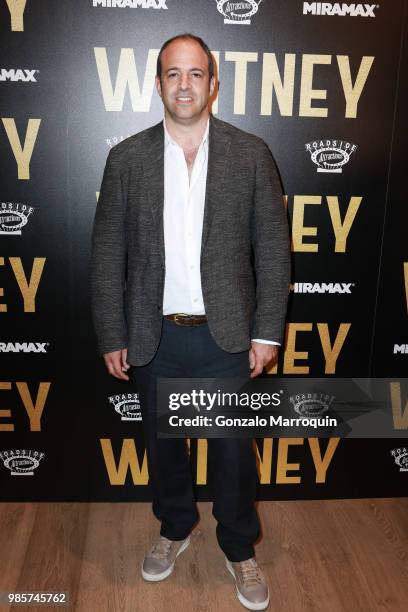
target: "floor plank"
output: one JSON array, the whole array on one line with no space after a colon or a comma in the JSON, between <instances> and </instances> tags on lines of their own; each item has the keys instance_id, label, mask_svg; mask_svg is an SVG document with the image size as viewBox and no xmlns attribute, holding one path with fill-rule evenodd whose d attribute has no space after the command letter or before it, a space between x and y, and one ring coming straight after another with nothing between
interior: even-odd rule
<instances>
[{"instance_id":1,"label":"floor plank","mask_svg":"<svg viewBox=\"0 0 408 612\"><path fill-rule=\"evenodd\" d=\"M64 590L69 592L71 602L68 609L80 612L135 612L148 610L152 612L178 611L211 612L221 609L226 612L244 609L236 598L234 581L225 567L224 555L218 546L215 533L216 522L211 512L213 504L201 502L198 506L201 518L199 526L194 530L190 546L178 559L175 570L170 578L160 583L150 583L142 580L140 566L144 553L158 535L159 525L147 503L26 503L4 503L0 505L0 590L28 591ZM406 612L408 599L408 498L380 499L258 502L257 506L262 526L262 536L256 547L257 559L268 579L271 595L269 610L283 612ZM44 607L21 608L41 612Z\"/></svg>"}]
</instances>

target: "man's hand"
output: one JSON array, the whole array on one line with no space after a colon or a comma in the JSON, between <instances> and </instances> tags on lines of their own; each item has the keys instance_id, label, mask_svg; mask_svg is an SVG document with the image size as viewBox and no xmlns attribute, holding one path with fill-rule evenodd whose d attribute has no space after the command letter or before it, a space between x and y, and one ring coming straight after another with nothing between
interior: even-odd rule
<instances>
[{"instance_id":1,"label":"man's hand","mask_svg":"<svg viewBox=\"0 0 408 612\"><path fill-rule=\"evenodd\" d=\"M131 367L127 362L127 348L125 348L120 350L104 354L103 357L107 368L109 373L115 377L124 380L129 380L129 376L125 372Z\"/></svg>"},{"instance_id":2,"label":"man's hand","mask_svg":"<svg viewBox=\"0 0 408 612\"><path fill-rule=\"evenodd\" d=\"M253 378L257 376L262 373L263 369L268 363L277 358L278 346L274 345L251 341L252 347L249 352L249 364L252 371L250 377Z\"/></svg>"}]
</instances>

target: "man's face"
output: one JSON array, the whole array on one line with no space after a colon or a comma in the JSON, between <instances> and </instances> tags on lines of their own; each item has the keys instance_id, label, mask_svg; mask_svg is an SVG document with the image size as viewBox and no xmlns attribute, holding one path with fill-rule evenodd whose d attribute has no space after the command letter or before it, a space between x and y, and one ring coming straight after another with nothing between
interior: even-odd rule
<instances>
[{"instance_id":1,"label":"man's face","mask_svg":"<svg viewBox=\"0 0 408 612\"><path fill-rule=\"evenodd\" d=\"M199 44L193 40L187 39L177 39L168 46L162 54L162 70L161 79L156 78L156 86L167 112L175 122L187 125L195 123L199 118L208 113L208 100L214 90L215 78L209 79L208 64L208 59L206 54Z\"/></svg>"}]
</instances>

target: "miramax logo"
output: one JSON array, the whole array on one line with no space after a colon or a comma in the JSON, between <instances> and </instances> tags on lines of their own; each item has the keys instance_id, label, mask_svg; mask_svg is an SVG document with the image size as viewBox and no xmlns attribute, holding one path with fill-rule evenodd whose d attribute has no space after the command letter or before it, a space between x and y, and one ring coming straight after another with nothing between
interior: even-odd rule
<instances>
[{"instance_id":1,"label":"miramax logo","mask_svg":"<svg viewBox=\"0 0 408 612\"><path fill-rule=\"evenodd\" d=\"M344 3L314 2L303 2L303 14L306 15L336 16L367 17L376 18L375 10L379 8L379 4L351 3L353 4Z\"/></svg>"},{"instance_id":2,"label":"miramax logo","mask_svg":"<svg viewBox=\"0 0 408 612\"><path fill-rule=\"evenodd\" d=\"M0 68L0 81L5 81L16 82L20 81L25 83L30 82L36 83L37 81L36 77L40 71L36 69L12 69Z\"/></svg>"},{"instance_id":3,"label":"miramax logo","mask_svg":"<svg viewBox=\"0 0 408 612\"><path fill-rule=\"evenodd\" d=\"M0 342L0 352L7 353L13 352L16 353L47 353L49 342Z\"/></svg>"},{"instance_id":4,"label":"miramax logo","mask_svg":"<svg viewBox=\"0 0 408 612\"><path fill-rule=\"evenodd\" d=\"M251 25L251 19L258 11L259 6L262 0L249 0L237 2L226 0L216 0L217 4L217 9L224 17L224 24L232 24Z\"/></svg>"},{"instance_id":5,"label":"miramax logo","mask_svg":"<svg viewBox=\"0 0 408 612\"><path fill-rule=\"evenodd\" d=\"M334 282L329 283L323 282L324 283L310 282L296 282L290 285L290 290L296 293L308 294L312 294L316 293L323 294L329 293L330 294L352 294L352 287L354 287L355 283L332 283Z\"/></svg>"},{"instance_id":6,"label":"miramax logo","mask_svg":"<svg viewBox=\"0 0 408 612\"><path fill-rule=\"evenodd\" d=\"M93 0L93 7L108 8L135 8L150 9L148 8L157 9L168 9L167 4L167 0Z\"/></svg>"}]
</instances>

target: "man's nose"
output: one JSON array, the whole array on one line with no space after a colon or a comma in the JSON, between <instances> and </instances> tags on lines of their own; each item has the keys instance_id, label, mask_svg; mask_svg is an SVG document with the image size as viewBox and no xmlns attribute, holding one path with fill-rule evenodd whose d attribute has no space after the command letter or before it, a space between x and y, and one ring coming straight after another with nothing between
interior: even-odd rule
<instances>
[{"instance_id":1,"label":"man's nose","mask_svg":"<svg viewBox=\"0 0 408 612\"><path fill-rule=\"evenodd\" d=\"M190 78L188 74L181 74L180 83L180 84L181 89L188 89L188 88L190 84Z\"/></svg>"}]
</instances>

